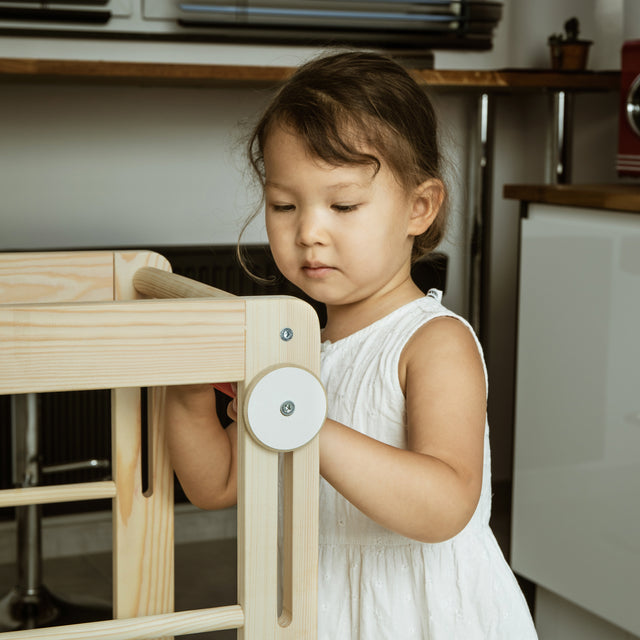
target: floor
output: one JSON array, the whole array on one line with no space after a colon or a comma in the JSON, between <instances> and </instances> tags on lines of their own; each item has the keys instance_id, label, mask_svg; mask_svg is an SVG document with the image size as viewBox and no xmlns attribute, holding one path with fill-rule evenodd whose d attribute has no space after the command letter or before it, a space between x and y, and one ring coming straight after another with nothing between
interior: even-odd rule
<instances>
[{"instance_id":1,"label":"floor","mask_svg":"<svg viewBox=\"0 0 640 640\"><path fill-rule=\"evenodd\" d=\"M175 552L176 584L176 611L233 604L237 603L236 590L236 539L226 539L177 545ZM47 590L66 603L106 607L110 606L111 584L111 553L100 553L90 555L66 558L44 559L42 570L42 580ZM14 565L0 565L0 600L11 590L16 580L16 571ZM236 630L228 630L177 637L196 640L231 640L236 638ZM70 616L78 615L82 608L70 606ZM109 613L103 617L111 617L111 609L104 609ZM0 606L0 626L2 623L2 612Z\"/></svg>"},{"instance_id":2,"label":"floor","mask_svg":"<svg viewBox=\"0 0 640 640\"><path fill-rule=\"evenodd\" d=\"M176 545L175 565L176 569L176 611L233 604L237 603L236 590L236 539L219 539L210 541ZM99 553L74 557L45 559L42 569L42 580L47 589L56 597L76 605L68 609L72 615L78 616L78 603L88 604L99 603L102 607L109 606L111 587L111 553ZM492 527L503 549L508 548L508 515L502 511L499 499L494 501ZM11 590L16 580L16 567L11 564L0 565L0 600ZM184 640L231 640L236 638L236 630L228 630L181 636ZM0 628L6 615L0 602ZM109 613L103 617L110 617L110 610L104 609Z\"/></svg>"}]
</instances>

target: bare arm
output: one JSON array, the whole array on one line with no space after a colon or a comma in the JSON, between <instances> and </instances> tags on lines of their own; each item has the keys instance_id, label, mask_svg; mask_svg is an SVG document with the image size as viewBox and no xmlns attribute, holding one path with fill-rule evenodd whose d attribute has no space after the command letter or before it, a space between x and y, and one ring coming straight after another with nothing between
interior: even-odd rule
<instances>
[{"instance_id":1,"label":"bare arm","mask_svg":"<svg viewBox=\"0 0 640 640\"><path fill-rule=\"evenodd\" d=\"M214 389L209 385L186 385L167 388L165 410L168 446L173 467L186 495L193 504L204 509L215 509L227 507L237 503L237 430L235 422L225 429L221 425L216 413Z\"/></svg>"},{"instance_id":2,"label":"bare arm","mask_svg":"<svg viewBox=\"0 0 640 640\"><path fill-rule=\"evenodd\" d=\"M323 427L320 437L321 474L346 498L375 521L405 536L426 542L436 542L449 539L463 529L474 512L479 497L482 479L483 441L486 406L484 372L475 343L467 328L455 319L443 318L431 321L417 332L404 350L399 373L407 401L408 451L381 443L334 421L328 420Z\"/></svg>"}]
</instances>

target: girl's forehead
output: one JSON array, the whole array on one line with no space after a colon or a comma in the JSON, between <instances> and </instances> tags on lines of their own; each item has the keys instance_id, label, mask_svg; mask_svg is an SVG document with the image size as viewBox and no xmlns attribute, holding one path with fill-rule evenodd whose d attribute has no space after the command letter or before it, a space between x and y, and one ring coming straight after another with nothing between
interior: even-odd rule
<instances>
[{"instance_id":1,"label":"girl's forehead","mask_svg":"<svg viewBox=\"0 0 640 640\"><path fill-rule=\"evenodd\" d=\"M372 125L368 128L363 126L359 127L354 123L342 123L336 122L325 131L321 128L310 127L310 131L306 131L303 125L299 126L277 118L269 124L265 129L262 141L263 151L274 139L279 143L285 140L299 145L305 148L311 156L318 155L315 149L320 148L353 155L362 154L368 154L379 158L385 145L382 139L378 140L379 136L372 135L372 131L377 128Z\"/></svg>"},{"instance_id":2,"label":"girl's forehead","mask_svg":"<svg viewBox=\"0 0 640 640\"><path fill-rule=\"evenodd\" d=\"M330 165L319 159L310 158L302 162L294 160L290 162L284 161L275 162L271 165L265 163L265 187L279 189L318 189L322 191L331 191L370 188L374 183L377 175L370 166L362 165Z\"/></svg>"},{"instance_id":3,"label":"girl's forehead","mask_svg":"<svg viewBox=\"0 0 640 640\"><path fill-rule=\"evenodd\" d=\"M263 156L265 171L268 172L298 166L299 164L310 165L328 173L347 173L360 176L358 181L368 183L372 181L378 172L379 166L385 164L377 151L365 145L354 149L362 157L372 159L365 161L337 161L327 159L315 151L303 135L288 127L279 127L274 129L264 138Z\"/></svg>"}]
</instances>

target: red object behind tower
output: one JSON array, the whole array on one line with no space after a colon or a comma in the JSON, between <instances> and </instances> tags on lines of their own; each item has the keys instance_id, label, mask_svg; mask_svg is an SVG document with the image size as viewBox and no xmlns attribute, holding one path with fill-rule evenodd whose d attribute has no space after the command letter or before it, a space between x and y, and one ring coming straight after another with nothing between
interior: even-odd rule
<instances>
[{"instance_id":1,"label":"red object behind tower","mask_svg":"<svg viewBox=\"0 0 640 640\"><path fill-rule=\"evenodd\" d=\"M621 83L620 98L618 151L616 167L619 176L640 176L640 40L632 40L624 43L622 50Z\"/></svg>"}]
</instances>

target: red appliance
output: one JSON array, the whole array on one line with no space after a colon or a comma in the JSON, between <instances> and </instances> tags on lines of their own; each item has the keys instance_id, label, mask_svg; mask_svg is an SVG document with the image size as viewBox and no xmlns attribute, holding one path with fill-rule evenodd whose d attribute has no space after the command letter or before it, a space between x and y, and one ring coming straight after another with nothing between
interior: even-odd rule
<instances>
[{"instance_id":1,"label":"red appliance","mask_svg":"<svg viewBox=\"0 0 640 640\"><path fill-rule=\"evenodd\" d=\"M624 42L622 49L621 81L620 102L618 151L616 167L619 176L635 176L640 177L640 40Z\"/></svg>"}]
</instances>

